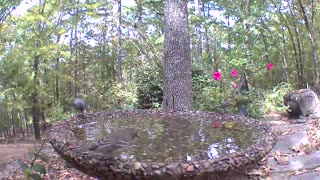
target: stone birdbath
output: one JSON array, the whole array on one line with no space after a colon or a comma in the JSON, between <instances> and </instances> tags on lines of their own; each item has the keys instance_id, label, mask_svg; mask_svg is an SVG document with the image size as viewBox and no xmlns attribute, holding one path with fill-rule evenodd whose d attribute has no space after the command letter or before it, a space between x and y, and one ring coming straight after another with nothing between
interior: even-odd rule
<instances>
[{"instance_id":1,"label":"stone birdbath","mask_svg":"<svg viewBox=\"0 0 320 180\"><path fill-rule=\"evenodd\" d=\"M53 147L61 156L65 160L73 167L91 176L101 179L221 179L233 177L245 177L245 172L250 168L257 164L271 149L275 143L275 139L270 130L262 125L256 120L242 116L238 116L208 112L181 111L175 112L171 112L159 110L136 110L132 111L102 112L71 117L55 124L50 131L49 136L50 141ZM137 129L139 137L135 138L128 147L115 153L111 156L87 152L88 153L76 154L77 150L81 145L93 143L97 142L97 140L116 129L129 127Z\"/></svg>"}]
</instances>

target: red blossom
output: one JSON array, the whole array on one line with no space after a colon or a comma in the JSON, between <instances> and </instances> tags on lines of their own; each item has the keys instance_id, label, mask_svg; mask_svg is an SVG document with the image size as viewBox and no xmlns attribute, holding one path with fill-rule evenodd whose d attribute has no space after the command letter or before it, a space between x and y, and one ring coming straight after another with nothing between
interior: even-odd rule
<instances>
[{"instance_id":1,"label":"red blossom","mask_svg":"<svg viewBox=\"0 0 320 180\"><path fill-rule=\"evenodd\" d=\"M222 124L221 123L217 121L213 121L211 125L213 128L217 128L222 127Z\"/></svg>"},{"instance_id":2,"label":"red blossom","mask_svg":"<svg viewBox=\"0 0 320 180\"><path fill-rule=\"evenodd\" d=\"M231 72L231 76L235 77L236 75L237 77L237 71L236 70L232 70Z\"/></svg>"},{"instance_id":3,"label":"red blossom","mask_svg":"<svg viewBox=\"0 0 320 180\"><path fill-rule=\"evenodd\" d=\"M268 72L270 70L272 70L273 66L273 65L274 64L270 63L268 65L267 63L267 68Z\"/></svg>"},{"instance_id":4,"label":"red blossom","mask_svg":"<svg viewBox=\"0 0 320 180\"><path fill-rule=\"evenodd\" d=\"M237 86L237 84L233 82L232 81L231 86L234 90Z\"/></svg>"},{"instance_id":5,"label":"red blossom","mask_svg":"<svg viewBox=\"0 0 320 180\"><path fill-rule=\"evenodd\" d=\"M212 78L217 81L221 80L221 78L222 76L220 72L217 71L213 72L212 77Z\"/></svg>"}]
</instances>

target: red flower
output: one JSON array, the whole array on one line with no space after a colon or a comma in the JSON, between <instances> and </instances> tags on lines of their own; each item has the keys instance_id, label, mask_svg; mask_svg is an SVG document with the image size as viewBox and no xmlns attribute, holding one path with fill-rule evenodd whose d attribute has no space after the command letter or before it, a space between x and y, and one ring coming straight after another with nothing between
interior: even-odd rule
<instances>
[{"instance_id":1,"label":"red flower","mask_svg":"<svg viewBox=\"0 0 320 180\"><path fill-rule=\"evenodd\" d=\"M231 72L231 76L235 77L236 75L237 77L237 71L236 70L232 70Z\"/></svg>"},{"instance_id":2,"label":"red flower","mask_svg":"<svg viewBox=\"0 0 320 180\"><path fill-rule=\"evenodd\" d=\"M274 64L270 63L268 64L267 65L267 70L272 70L273 66L273 65Z\"/></svg>"},{"instance_id":3,"label":"red flower","mask_svg":"<svg viewBox=\"0 0 320 180\"><path fill-rule=\"evenodd\" d=\"M221 80L221 78L222 76L220 72L217 71L213 72L212 77L212 78L217 81Z\"/></svg>"},{"instance_id":4,"label":"red flower","mask_svg":"<svg viewBox=\"0 0 320 180\"><path fill-rule=\"evenodd\" d=\"M231 86L234 90L237 86L237 84L233 82L232 81Z\"/></svg>"},{"instance_id":5,"label":"red flower","mask_svg":"<svg viewBox=\"0 0 320 180\"><path fill-rule=\"evenodd\" d=\"M221 123L217 121L213 121L211 125L213 128L217 128L222 127L222 124Z\"/></svg>"}]
</instances>

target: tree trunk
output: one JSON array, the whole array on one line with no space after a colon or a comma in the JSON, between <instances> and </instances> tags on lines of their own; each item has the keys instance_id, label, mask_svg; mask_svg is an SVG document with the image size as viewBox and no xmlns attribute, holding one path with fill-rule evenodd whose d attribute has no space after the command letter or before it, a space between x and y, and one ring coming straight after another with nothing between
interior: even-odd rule
<instances>
[{"instance_id":1,"label":"tree trunk","mask_svg":"<svg viewBox=\"0 0 320 180\"><path fill-rule=\"evenodd\" d=\"M13 112L14 114L13 109L10 110L10 115L12 126L12 132L13 136L16 136L16 131L14 117Z\"/></svg>"},{"instance_id":2,"label":"tree trunk","mask_svg":"<svg viewBox=\"0 0 320 180\"><path fill-rule=\"evenodd\" d=\"M196 46L196 57L200 66L204 65L203 64L202 59L202 38L201 27L201 23L198 19L195 25L195 28L196 38L198 42L195 46ZM199 8L201 0L196 0L194 1L195 5L195 15L200 18L201 17L200 10L200 6Z\"/></svg>"},{"instance_id":3,"label":"tree trunk","mask_svg":"<svg viewBox=\"0 0 320 180\"><path fill-rule=\"evenodd\" d=\"M294 33L295 32L297 44L298 54L296 66L297 66L298 77L299 83L299 87L302 88L304 87L304 64L302 54L301 40L301 36L299 32L298 26L297 25L295 17L293 20ZM294 17L296 16L294 12L294 4L291 4L293 5L289 8L291 16Z\"/></svg>"},{"instance_id":4,"label":"tree trunk","mask_svg":"<svg viewBox=\"0 0 320 180\"><path fill-rule=\"evenodd\" d=\"M280 55L279 57L283 64L284 74L286 84L287 83L289 83L288 67L286 57L287 57L286 52L287 52L286 43L287 45L284 32L282 32L282 37L283 47L279 49Z\"/></svg>"},{"instance_id":5,"label":"tree trunk","mask_svg":"<svg viewBox=\"0 0 320 180\"><path fill-rule=\"evenodd\" d=\"M273 0L272 3L278 10L279 15L280 13L281 18L284 22L286 27L287 28L291 43L292 43L293 50L294 54L294 58L296 63L296 66L298 74L298 80L300 81L301 78L299 73L301 68L299 67L299 63L297 49L296 44L294 39L293 34L291 31L290 26L292 25L288 25L291 23L288 22L286 16L285 18L281 10L281 7L278 7L276 3Z\"/></svg>"},{"instance_id":6,"label":"tree trunk","mask_svg":"<svg viewBox=\"0 0 320 180\"><path fill-rule=\"evenodd\" d=\"M300 7L303 19L304 19L305 25L308 33L308 37L311 45L312 55L314 64L314 68L315 84L315 90L318 95L320 93L319 88L319 76L318 63L317 50L314 38L314 31L312 25L310 25L309 21L304 8L302 4L301 0L298 0L298 3Z\"/></svg>"},{"instance_id":7,"label":"tree trunk","mask_svg":"<svg viewBox=\"0 0 320 180\"><path fill-rule=\"evenodd\" d=\"M27 135L29 135L29 131L28 118L28 112L27 114L26 110L24 110L24 117L26 129Z\"/></svg>"},{"instance_id":8,"label":"tree trunk","mask_svg":"<svg viewBox=\"0 0 320 180\"><path fill-rule=\"evenodd\" d=\"M36 140L40 140L41 138L40 134L39 119L39 108L38 91L37 89L39 84L38 81L38 72L39 60L39 56L36 56L34 59L33 69L34 71L34 75L33 79L35 88L34 89L33 96L32 94L33 105L32 109L33 113L33 120L34 135Z\"/></svg>"},{"instance_id":9,"label":"tree trunk","mask_svg":"<svg viewBox=\"0 0 320 180\"><path fill-rule=\"evenodd\" d=\"M59 58L57 58L56 61L56 72L57 72L55 76L55 106L58 106L59 102L59 73L60 75L59 68L59 63L60 65L59 60Z\"/></svg>"},{"instance_id":10,"label":"tree trunk","mask_svg":"<svg viewBox=\"0 0 320 180\"><path fill-rule=\"evenodd\" d=\"M188 17L187 0L165 0L165 20L164 55L164 93L163 108L167 110L192 110L192 66L190 52L190 40L188 28Z\"/></svg>"},{"instance_id":11,"label":"tree trunk","mask_svg":"<svg viewBox=\"0 0 320 180\"><path fill-rule=\"evenodd\" d=\"M18 123L20 128L21 134L22 132L23 139L25 139L25 135L23 127L23 120L21 118L20 111L17 112L17 118L19 123Z\"/></svg>"},{"instance_id":12,"label":"tree trunk","mask_svg":"<svg viewBox=\"0 0 320 180\"><path fill-rule=\"evenodd\" d=\"M117 36L118 40L117 49L117 76L119 84L121 81L122 83L122 45L121 28L122 23L121 20L121 0L118 0L118 14L117 31Z\"/></svg>"}]
</instances>

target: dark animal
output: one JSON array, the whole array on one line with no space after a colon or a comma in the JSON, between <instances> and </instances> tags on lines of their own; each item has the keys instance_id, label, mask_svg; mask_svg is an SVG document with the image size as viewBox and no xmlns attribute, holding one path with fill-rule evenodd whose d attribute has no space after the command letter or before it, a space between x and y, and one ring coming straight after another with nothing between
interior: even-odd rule
<instances>
[{"instance_id":1,"label":"dark animal","mask_svg":"<svg viewBox=\"0 0 320 180\"><path fill-rule=\"evenodd\" d=\"M86 104L84 100L80 98L76 98L74 101L74 106L76 110L82 112L80 113L84 113L86 109Z\"/></svg>"}]
</instances>

